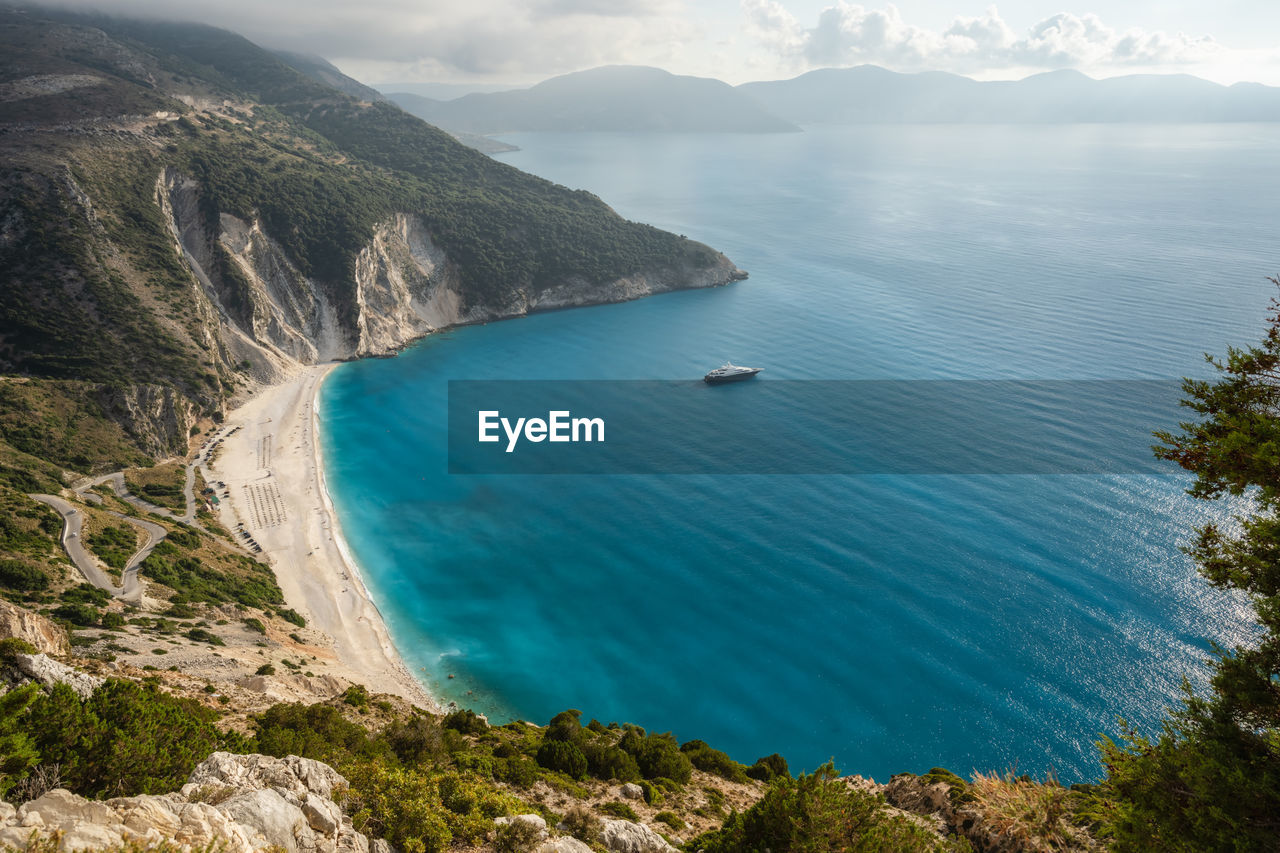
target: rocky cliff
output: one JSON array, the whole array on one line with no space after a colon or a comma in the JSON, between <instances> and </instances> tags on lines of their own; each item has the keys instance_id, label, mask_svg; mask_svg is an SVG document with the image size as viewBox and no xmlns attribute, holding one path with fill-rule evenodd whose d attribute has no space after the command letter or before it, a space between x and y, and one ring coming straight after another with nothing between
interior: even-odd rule
<instances>
[{"instance_id":1,"label":"rocky cliff","mask_svg":"<svg viewBox=\"0 0 1280 853\"><path fill-rule=\"evenodd\" d=\"M91 384L99 412L122 426L150 456L184 450L187 433L199 416L215 417L243 396L305 364L387 354L437 329L551 309L631 299L672 289L724 284L743 276L726 257L695 241L623 219L597 197L540 179L488 158L387 103L365 101L299 71L233 33L192 25L131 21L55 12L0 10L0 372Z\"/></svg>"}]
</instances>

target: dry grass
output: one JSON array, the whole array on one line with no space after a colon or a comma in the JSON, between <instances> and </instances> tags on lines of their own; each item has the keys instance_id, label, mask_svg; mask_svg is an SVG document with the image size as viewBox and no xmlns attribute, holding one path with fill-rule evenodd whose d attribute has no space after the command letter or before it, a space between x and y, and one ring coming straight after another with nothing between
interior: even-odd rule
<instances>
[{"instance_id":1,"label":"dry grass","mask_svg":"<svg viewBox=\"0 0 1280 853\"><path fill-rule=\"evenodd\" d=\"M999 835L1014 838L1022 843L1023 849L1035 851L1094 851L1104 849L1087 831L1073 823L1069 791L1058 784L1052 775L1043 783L1008 772L1004 774L977 772L968 788L990 829Z\"/></svg>"}]
</instances>

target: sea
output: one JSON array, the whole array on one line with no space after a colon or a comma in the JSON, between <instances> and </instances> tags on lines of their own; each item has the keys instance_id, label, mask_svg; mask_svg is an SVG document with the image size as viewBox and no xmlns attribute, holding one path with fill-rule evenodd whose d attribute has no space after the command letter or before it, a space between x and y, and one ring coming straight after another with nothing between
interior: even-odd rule
<instances>
[{"instance_id":1,"label":"sea","mask_svg":"<svg viewBox=\"0 0 1280 853\"><path fill-rule=\"evenodd\" d=\"M1248 601L1207 585L1181 549L1207 520L1228 524L1246 506L1193 500L1181 469L1150 456L1150 430L1176 428L1180 377L1213 375L1204 355L1260 340L1280 261L1280 154L1271 125L1222 125L914 126L809 127L795 134L513 134L503 162L604 199L622 216L693 237L725 253L751 276L732 285L455 329L428 337L395 357L340 365L323 385L319 410L327 479L346 540L407 664L434 695L502 720L544 722L563 709L707 742L746 764L777 751L799 772L833 760L840 771L875 777L935 767L1054 775L1067 784L1103 776L1096 741L1128 724L1153 735L1184 684L1203 691L1211 648L1250 642L1256 631ZM643 423L652 408L625 397L636 384L698 394L702 374L728 360L766 369L756 380L723 389L774 435L804 446L811 421L764 391L833 384L844 406L864 388L894 388L898 399L940 389L968 423L999 420L969 388L1052 388L1065 381L1165 388L1163 405L1128 407L1142 462L1082 469L899 467L613 469L543 473L467 468L451 456L450 400L462 381L534 380L596 390L613 432ZM910 432L927 414L889 405L871 416L882 432L945 451L946 431ZM727 433L729 447L701 444L697 453L755 459L753 445ZM1069 452L1090 430L1049 430L1046 442Z\"/></svg>"}]
</instances>

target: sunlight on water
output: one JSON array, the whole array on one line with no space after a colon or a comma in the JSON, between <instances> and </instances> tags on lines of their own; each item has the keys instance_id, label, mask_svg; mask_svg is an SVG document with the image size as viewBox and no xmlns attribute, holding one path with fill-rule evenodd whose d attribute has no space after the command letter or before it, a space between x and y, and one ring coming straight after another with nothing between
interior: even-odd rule
<instances>
[{"instance_id":1,"label":"sunlight on water","mask_svg":"<svg viewBox=\"0 0 1280 853\"><path fill-rule=\"evenodd\" d=\"M727 359L767 367L760 379L1169 379L1206 370L1200 354L1258 337L1274 271L1280 152L1249 127L1125 128L860 128L771 136L520 135L506 161L555 181L597 192L625 216L691 235L723 250L753 275L739 285L455 330L390 359L346 364L326 382L321 403L326 466L344 528L405 657L434 692L487 713L543 721L564 708L708 741L744 761L779 750L799 769L833 758L845 770L878 776L932 767L1057 771L1065 782L1099 776L1094 740L1122 715L1150 731L1187 674L1201 684L1210 644L1246 643L1254 631L1247 601L1207 587L1177 546L1231 508L1192 501L1182 475L1074 476L447 476L447 379L693 379Z\"/></svg>"}]
</instances>

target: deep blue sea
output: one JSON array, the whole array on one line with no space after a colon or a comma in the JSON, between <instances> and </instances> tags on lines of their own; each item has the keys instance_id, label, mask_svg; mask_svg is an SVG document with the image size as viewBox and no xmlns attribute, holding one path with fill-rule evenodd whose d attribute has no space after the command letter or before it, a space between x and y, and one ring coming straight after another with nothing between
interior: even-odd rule
<instances>
[{"instance_id":1,"label":"deep blue sea","mask_svg":"<svg viewBox=\"0 0 1280 853\"><path fill-rule=\"evenodd\" d=\"M492 715L544 722L563 708L707 741L746 763L777 750L798 770L834 758L840 770L883 778L896 771L1008 769L1081 781L1101 776L1094 740L1121 716L1152 732L1186 674L1199 684L1211 642L1229 645L1251 637L1250 609L1241 600L1208 588L1179 549L1196 525L1225 512L1185 496L1186 479L1171 469L1159 474L756 474L448 475L448 379L694 380L726 359L767 368L751 387L787 380L1166 379L1209 373L1201 355L1258 339L1280 261L1280 154L1270 125L815 128L785 135L510 135L521 149L500 159L553 181L599 194L624 216L694 237L723 251L752 275L736 285L453 330L424 340L394 359L344 364L324 384L320 410L328 481L347 538L405 659L435 694ZM762 414L790 430L795 415L784 408Z\"/></svg>"}]
</instances>

